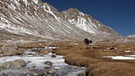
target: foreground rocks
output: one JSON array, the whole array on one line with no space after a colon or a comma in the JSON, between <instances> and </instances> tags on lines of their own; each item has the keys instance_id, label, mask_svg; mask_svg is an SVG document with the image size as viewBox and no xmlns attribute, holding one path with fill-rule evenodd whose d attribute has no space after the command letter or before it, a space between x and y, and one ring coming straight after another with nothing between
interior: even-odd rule
<instances>
[{"instance_id":1,"label":"foreground rocks","mask_svg":"<svg viewBox=\"0 0 135 76\"><path fill-rule=\"evenodd\" d=\"M52 66L53 64L53 63L49 61L45 61L47 62L45 62L43 63L49 66Z\"/></svg>"},{"instance_id":2,"label":"foreground rocks","mask_svg":"<svg viewBox=\"0 0 135 76\"><path fill-rule=\"evenodd\" d=\"M37 58L33 59L34 60L35 60L34 62L39 63L41 62L46 66L38 68L38 65L40 65L40 64L31 66L26 69L30 72L23 74L22 75L23 76L34 76L32 75L38 76L42 76L46 75L51 76L64 76L69 74L69 76L74 76L70 73L74 71L74 69L71 65L85 66L87 69L86 71L78 74L78 76L133 76L135 75L135 67L134 65L135 61L133 60L125 60L127 61L121 60L112 60L109 58L105 58L102 56L120 56L135 55L135 43L124 43L120 44L104 41L106 42L100 42L94 43L86 47L85 47L83 43L78 43L80 42L74 43L68 43L68 42L56 44L61 48L57 48L57 50L48 48L43 45L31 44L32 43L28 44L26 43L22 45L21 45L17 47L21 47L17 50L26 51L27 50L28 52L23 56L28 55L29 55L28 58L33 57L33 58L38 55L38 57L44 57L44 55L48 56L50 57L45 58ZM55 64L55 59L57 63L57 58L59 61L58 55L65 55L65 57L61 57L65 59L66 63L70 64L72 64L67 67L68 66L61 65L65 67L63 67L55 65ZM31 61L32 59L28 61L30 62L27 62L27 65L32 64L33 61ZM11 72L7 76L9 75L14 76ZM49 52L53 53L50 55L48 55ZM17 55L15 54L7 54L10 55ZM40 59L42 60L46 59L44 60L46 61L40 61ZM1 67L0 69L2 69L5 67ZM47 61L47 62L45 65L44 63ZM51 61L52 58L54 61ZM21 76L21 75L16 75L17 76ZM48 58L50 60L46 60ZM7 75L2 75L5 76ZM16 50L18 49L14 49ZM36 61L35 59L37 59ZM70 68L70 72L69 70ZM69 67L70 66L72 67ZM42 68L44 69L41 69ZM86 72L86 75L85 74Z\"/></svg>"},{"instance_id":3,"label":"foreground rocks","mask_svg":"<svg viewBox=\"0 0 135 76\"><path fill-rule=\"evenodd\" d=\"M13 50L9 49L8 51L3 51L2 53L3 55L1 60L0 61L2 60L2 61L0 65L0 72L1 70L0 76L70 76L70 73L72 73L72 75L71 76L73 76L78 75L74 73L77 71L83 70L85 69L80 67L68 65L63 61L65 61L62 56L60 56L56 54L57 48L54 46L50 47L46 47L38 45L38 47L32 46L34 45L29 45L27 48L27 45L25 49L24 47L13 48ZM14 58L16 59L18 60L14 60ZM20 55L18 56L15 55ZM5 58L3 57L6 56Z\"/></svg>"},{"instance_id":4,"label":"foreground rocks","mask_svg":"<svg viewBox=\"0 0 135 76\"><path fill-rule=\"evenodd\" d=\"M61 57L63 56L58 56L57 54L56 58L52 58L51 56L53 55L49 54L44 56L38 56L40 55L34 56L32 54L32 56L28 54L27 56L27 53L25 57L24 55L22 56L9 56L0 58L0 61L3 62L5 62L0 65L0 76L70 76L70 74L68 74L74 72L78 71L83 70L85 69L80 67L68 65L65 63L63 58ZM71 76L75 76L75 74L71 75ZM13 61L14 57L16 60Z\"/></svg>"},{"instance_id":5,"label":"foreground rocks","mask_svg":"<svg viewBox=\"0 0 135 76\"><path fill-rule=\"evenodd\" d=\"M0 65L0 70L9 69L20 69L25 66L26 66L26 62L24 60L18 59L20 60L10 61L6 62Z\"/></svg>"},{"instance_id":6,"label":"foreground rocks","mask_svg":"<svg viewBox=\"0 0 135 76\"><path fill-rule=\"evenodd\" d=\"M23 52L16 50L14 50L14 49L9 51L3 52L3 56L11 56L18 55L22 55Z\"/></svg>"}]
</instances>

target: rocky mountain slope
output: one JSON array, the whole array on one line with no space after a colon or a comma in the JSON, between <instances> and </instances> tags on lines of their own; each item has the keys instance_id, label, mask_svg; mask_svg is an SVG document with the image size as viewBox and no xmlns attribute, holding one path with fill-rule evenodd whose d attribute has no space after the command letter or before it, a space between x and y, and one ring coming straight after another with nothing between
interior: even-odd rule
<instances>
[{"instance_id":1,"label":"rocky mountain slope","mask_svg":"<svg viewBox=\"0 0 135 76\"><path fill-rule=\"evenodd\" d=\"M15 34L24 37L27 35L27 36L38 37L46 39L57 40L81 40L87 37L94 40L99 40L115 38L121 37L121 35L120 35L111 28L106 26L100 22L93 18L89 15L85 14L81 12L77 9L71 8L67 10L60 12L55 8L47 3L44 3L40 0L0 0L0 31L6 31L12 34Z\"/></svg>"},{"instance_id":2,"label":"rocky mountain slope","mask_svg":"<svg viewBox=\"0 0 135 76\"><path fill-rule=\"evenodd\" d=\"M127 38L135 38L135 34L127 36Z\"/></svg>"}]
</instances>

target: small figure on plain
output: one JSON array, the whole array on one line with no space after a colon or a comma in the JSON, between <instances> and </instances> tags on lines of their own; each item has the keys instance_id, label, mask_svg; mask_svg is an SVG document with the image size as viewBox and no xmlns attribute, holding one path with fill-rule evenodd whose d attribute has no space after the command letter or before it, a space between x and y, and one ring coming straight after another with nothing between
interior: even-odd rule
<instances>
[{"instance_id":1,"label":"small figure on plain","mask_svg":"<svg viewBox=\"0 0 135 76\"><path fill-rule=\"evenodd\" d=\"M88 45L93 42L91 41L93 40L90 40L87 38L85 38L84 41L85 44Z\"/></svg>"}]
</instances>

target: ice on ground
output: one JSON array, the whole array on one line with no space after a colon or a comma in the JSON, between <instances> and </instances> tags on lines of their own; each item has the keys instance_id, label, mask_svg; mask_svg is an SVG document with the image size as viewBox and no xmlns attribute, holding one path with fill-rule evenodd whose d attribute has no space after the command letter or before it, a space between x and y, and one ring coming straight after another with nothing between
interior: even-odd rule
<instances>
[{"instance_id":1,"label":"ice on ground","mask_svg":"<svg viewBox=\"0 0 135 76\"><path fill-rule=\"evenodd\" d=\"M118 56L112 57L113 60L135 60L135 58L131 57Z\"/></svg>"},{"instance_id":2,"label":"ice on ground","mask_svg":"<svg viewBox=\"0 0 135 76\"><path fill-rule=\"evenodd\" d=\"M135 60L135 55L126 55L122 56L102 56L106 58L111 58L113 60Z\"/></svg>"},{"instance_id":3,"label":"ice on ground","mask_svg":"<svg viewBox=\"0 0 135 76\"><path fill-rule=\"evenodd\" d=\"M1 64L8 61L13 61L18 59L22 59L26 61L28 63L27 66L22 69L6 69L1 71L0 74L1 75L3 73L17 73L15 74L19 73L22 74L31 72L27 69L34 66L37 66L34 68L39 69L44 71L48 71L44 69L44 68L49 65L45 65L44 63L45 61L49 61L53 63L52 68L57 67L61 68L56 72L59 73L64 72L68 73L64 76L72 76L70 75L75 76L77 76L78 73L86 70L86 68L82 67L75 66L69 65L66 63L65 64L65 59L63 59L63 56L57 55L56 58L51 58L52 53L49 53L49 54L42 56L31 56L27 55L23 56L11 56L1 57L0 60L0 64Z\"/></svg>"}]
</instances>

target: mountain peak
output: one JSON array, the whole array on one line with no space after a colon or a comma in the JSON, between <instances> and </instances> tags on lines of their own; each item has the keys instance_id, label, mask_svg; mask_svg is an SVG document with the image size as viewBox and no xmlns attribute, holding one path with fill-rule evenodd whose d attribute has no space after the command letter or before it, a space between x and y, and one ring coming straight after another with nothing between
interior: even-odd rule
<instances>
[{"instance_id":1,"label":"mountain peak","mask_svg":"<svg viewBox=\"0 0 135 76\"><path fill-rule=\"evenodd\" d=\"M91 18L91 16L79 11L77 8L71 8L65 11L61 12L60 12L54 7L47 3L44 3L40 0L1 0L0 3L0 10L3 10L1 11L0 12L0 29L2 29L14 34L21 35L28 35L36 37L40 37L45 39L60 40L81 40L87 37L94 40L99 39L97 40L109 39L114 38L121 37L119 34L110 28L104 25L98 21L93 18ZM7 8L9 9L4 9Z\"/></svg>"},{"instance_id":2,"label":"mountain peak","mask_svg":"<svg viewBox=\"0 0 135 76\"><path fill-rule=\"evenodd\" d=\"M63 14L67 14L74 15L80 15L84 16L84 13L80 12L77 8L70 8L67 10L62 11Z\"/></svg>"},{"instance_id":3,"label":"mountain peak","mask_svg":"<svg viewBox=\"0 0 135 76\"><path fill-rule=\"evenodd\" d=\"M33 2L37 4L42 3L42 0L33 0Z\"/></svg>"},{"instance_id":4,"label":"mountain peak","mask_svg":"<svg viewBox=\"0 0 135 76\"><path fill-rule=\"evenodd\" d=\"M80 11L76 8L69 8L68 11L73 12L78 12Z\"/></svg>"}]
</instances>

